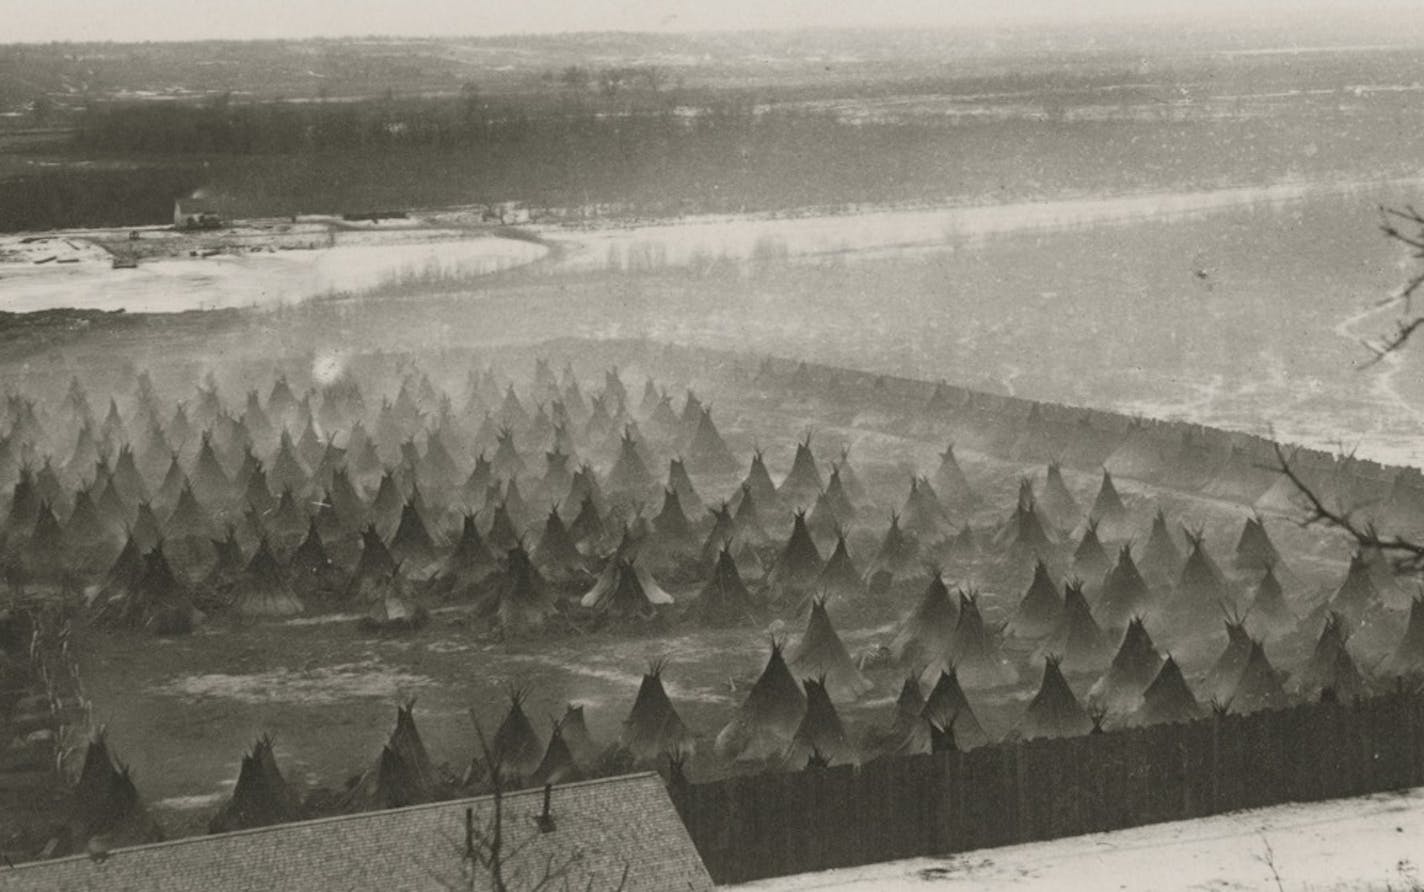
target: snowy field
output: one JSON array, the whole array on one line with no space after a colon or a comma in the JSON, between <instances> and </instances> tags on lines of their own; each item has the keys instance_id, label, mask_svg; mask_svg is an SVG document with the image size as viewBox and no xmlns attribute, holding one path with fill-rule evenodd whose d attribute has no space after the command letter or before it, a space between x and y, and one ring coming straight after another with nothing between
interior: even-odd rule
<instances>
[{"instance_id":1,"label":"snowy field","mask_svg":"<svg viewBox=\"0 0 1424 892\"><path fill-rule=\"evenodd\" d=\"M976 246L995 236L1166 223L1204 217L1236 209L1288 206L1308 200L1417 188L1424 180L1399 181L1284 182L1273 186L1107 196L1085 196L1062 200L938 208L854 209L848 213L697 217L632 225L536 226L529 228L560 249L554 271L568 273L696 268L715 262L836 257L882 258ZM62 307L153 312L279 305L337 293L366 293L411 278L438 279L473 278L541 260L549 248L532 241L494 237L448 238L452 233L434 232L438 240L425 240L398 221L343 234L333 247L261 253L220 253L206 258L145 259L137 269L112 270L107 252L81 238L48 238L0 245L0 257L20 261L0 266L0 311L23 312ZM331 222L313 216L304 223Z\"/></svg>"},{"instance_id":2,"label":"snowy field","mask_svg":"<svg viewBox=\"0 0 1424 892\"><path fill-rule=\"evenodd\" d=\"M376 240L361 232L358 242L326 248L143 261L136 269L111 270L107 254L71 265L8 265L0 268L0 311L25 312L61 307L162 313L206 309L283 305L334 293L367 291L413 278L427 279L468 278L493 273L537 260L547 254L547 247L531 241L494 237L418 242L404 238Z\"/></svg>"},{"instance_id":3,"label":"snowy field","mask_svg":"<svg viewBox=\"0 0 1424 892\"><path fill-rule=\"evenodd\" d=\"M1424 888L1424 788L1405 792L1309 804L1295 804L1038 843L964 853L946 858L923 858L781 878L721 888L758 892L889 892L908 889L1043 890L1365 890L1410 890Z\"/></svg>"}]
</instances>

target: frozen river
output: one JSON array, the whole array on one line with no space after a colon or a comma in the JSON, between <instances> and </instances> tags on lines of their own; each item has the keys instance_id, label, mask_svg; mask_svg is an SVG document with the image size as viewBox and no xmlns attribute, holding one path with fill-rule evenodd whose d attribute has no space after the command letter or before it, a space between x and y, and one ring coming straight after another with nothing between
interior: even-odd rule
<instances>
[{"instance_id":1,"label":"frozen river","mask_svg":"<svg viewBox=\"0 0 1424 892\"><path fill-rule=\"evenodd\" d=\"M341 245L326 249L148 262L136 270L110 270L105 262L0 267L0 308L16 311L71 306L153 312L286 304L333 293L363 294L375 302L393 283L420 278L469 280L456 313L474 323L477 336L522 342L562 336L629 337L805 358L842 366L1005 391L1021 396L1246 430L1398 464L1424 465L1424 384L1415 350L1362 370L1360 340L1388 332L1394 318L1376 305L1410 270L1407 254L1378 234L1377 206L1418 199L1424 179L1276 184L1266 187L1069 198L1046 202L934 208L849 209L837 214L690 218L628 225L534 226L539 241L493 237ZM520 276L512 286L478 281L485 274L521 266L547 275Z\"/></svg>"},{"instance_id":2,"label":"frozen river","mask_svg":"<svg viewBox=\"0 0 1424 892\"><path fill-rule=\"evenodd\" d=\"M561 307L557 325L583 336L633 337L805 358L831 364L1010 392L1020 396L1214 425L1394 463L1424 466L1424 390L1417 345L1372 367L1360 342L1389 333L1400 308L1378 306L1413 270L1407 252L1378 233L1378 207L1418 201L1424 180L1351 181L990 206L893 211L801 218L699 219L676 224L548 231L546 239L566 242L557 262L570 271L716 269L718 260L744 262L745 277L714 277L706 284L641 283L637 275L580 293L578 308ZM783 272L759 259L789 258L798 272Z\"/></svg>"},{"instance_id":3,"label":"frozen river","mask_svg":"<svg viewBox=\"0 0 1424 892\"><path fill-rule=\"evenodd\" d=\"M996 236L1175 221L1253 207L1278 207L1315 198L1386 188L1394 184L1349 181L1326 183L1282 183L1274 186L1073 198L1039 202L911 209L848 209L842 213L691 218L632 225L532 227L540 237L560 248L553 269L562 272L660 269L784 258L881 257L975 246ZM24 312L62 307L149 312L282 305L337 293L374 292L402 280L472 278L544 260L549 247L529 240L485 236L385 244L369 241L325 248L144 261L137 269L112 270L101 251L71 265L0 264L0 311Z\"/></svg>"},{"instance_id":4,"label":"frozen river","mask_svg":"<svg viewBox=\"0 0 1424 892\"><path fill-rule=\"evenodd\" d=\"M967 246L997 235L1178 220L1249 207L1276 206L1333 195L1346 195L1424 182L1413 180L1402 182L1343 181L1324 183L1289 182L1270 186L1178 192L1158 192L1112 196L1088 196L1048 201L914 209L852 209L840 214L703 217L645 224L540 228L540 235L565 247L559 266L568 270L641 269L692 266L723 260L731 261L926 250Z\"/></svg>"}]
</instances>

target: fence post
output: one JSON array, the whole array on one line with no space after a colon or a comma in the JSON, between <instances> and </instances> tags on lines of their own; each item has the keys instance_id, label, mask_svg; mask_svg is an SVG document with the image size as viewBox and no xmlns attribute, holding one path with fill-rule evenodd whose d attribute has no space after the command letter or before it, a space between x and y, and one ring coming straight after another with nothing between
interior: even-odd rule
<instances>
[{"instance_id":1,"label":"fence post","mask_svg":"<svg viewBox=\"0 0 1424 892\"><path fill-rule=\"evenodd\" d=\"M1410 778L1411 786L1418 786L1424 783L1424 762L1421 758L1420 725L1419 718L1421 699L1417 691L1406 695L1408 707L1408 730L1407 737L1410 747Z\"/></svg>"},{"instance_id":2,"label":"fence post","mask_svg":"<svg viewBox=\"0 0 1424 892\"><path fill-rule=\"evenodd\" d=\"M1411 787L1417 786L1422 782L1417 755L1419 751L1417 717L1418 698L1404 688L1402 684L1397 684L1397 692L1403 708L1405 727L1403 737L1407 756L1405 764L1406 784Z\"/></svg>"},{"instance_id":3,"label":"fence post","mask_svg":"<svg viewBox=\"0 0 1424 892\"><path fill-rule=\"evenodd\" d=\"M1008 741L970 752L937 753L867 766L735 778L704 784L669 783L668 793L717 881L732 882L916 855L932 856L1166 820L1219 814L1226 809L1355 795L1424 782L1424 695L1402 689L1353 704L1307 703L1280 713L1260 713L1244 718L1217 712L1192 724L1035 742Z\"/></svg>"},{"instance_id":4,"label":"fence post","mask_svg":"<svg viewBox=\"0 0 1424 892\"><path fill-rule=\"evenodd\" d=\"M1213 708L1212 714L1210 761L1210 802L1207 810L1207 814L1217 814L1220 797L1220 740L1223 710Z\"/></svg>"},{"instance_id":5,"label":"fence post","mask_svg":"<svg viewBox=\"0 0 1424 892\"><path fill-rule=\"evenodd\" d=\"M1025 801L1027 785L1025 781L1026 761L1023 757L1024 741L1017 741L1010 752L1013 760L1014 813L1013 832L1015 842L1020 843L1027 841L1031 836L1026 830L1026 821L1025 816L1028 811Z\"/></svg>"},{"instance_id":6,"label":"fence post","mask_svg":"<svg viewBox=\"0 0 1424 892\"><path fill-rule=\"evenodd\" d=\"M945 802L946 798L945 755L936 753L929 756L931 769L928 781L931 785L928 797L926 818L928 825L923 855L930 856L941 854L945 849Z\"/></svg>"},{"instance_id":7,"label":"fence post","mask_svg":"<svg viewBox=\"0 0 1424 892\"><path fill-rule=\"evenodd\" d=\"M1181 782L1180 787L1181 799L1179 805L1181 821L1194 817L1193 808L1190 763L1187 744L1179 739L1176 743Z\"/></svg>"}]
</instances>

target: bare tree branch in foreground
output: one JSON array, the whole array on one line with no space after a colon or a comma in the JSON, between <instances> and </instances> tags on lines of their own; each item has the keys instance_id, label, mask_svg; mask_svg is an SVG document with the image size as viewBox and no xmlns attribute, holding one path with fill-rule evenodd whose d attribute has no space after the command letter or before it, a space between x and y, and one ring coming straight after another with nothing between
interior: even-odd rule
<instances>
[{"instance_id":1,"label":"bare tree branch in foreground","mask_svg":"<svg viewBox=\"0 0 1424 892\"><path fill-rule=\"evenodd\" d=\"M1424 545L1398 536L1382 536L1371 521L1362 523L1353 517L1351 511L1338 507L1332 509L1310 484L1303 479L1292 463L1296 450L1288 454L1283 446L1272 440L1277 462L1276 469L1286 477L1307 502L1306 515L1299 523L1303 526L1327 525L1339 529L1352 538L1361 550L1373 550L1390 557L1396 571L1415 574L1424 573Z\"/></svg>"},{"instance_id":2,"label":"bare tree branch in foreground","mask_svg":"<svg viewBox=\"0 0 1424 892\"><path fill-rule=\"evenodd\" d=\"M1380 304L1400 303L1404 312L1389 335L1373 340L1362 340L1362 344L1371 352L1372 357L1363 367L1375 365L1405 345L1424 324L1424 315L1414 313L1412 304L1415 293L1424 287L1424 270L1420 270L1409 279L1397 294ZM1411 250L1413 259L1424 263L1424 216L1410 204L1403 209L1381 208L1381 230L1386 236Z\"/></svg>"},{"instance_id":3,"label":"bare tree branch in foreground","mask_svg":"<svg viewBox=\"0 0 1424 892\"><path fill-rule=\"evenodd\" d=\"M1376 551L1389 559L1397 572L1424 576L1424 544L1395 535L1382 536L1372 522L1360 522L1343 506L1330 507L1320 493L1304 480L1293 464L1295 449L1289 453L1272 437L1277 464L1276 469L1286 477L1307 502L1307 512L1301 526L1325 525L1337 528L1349 536L1361 550ZM1379 302L1378 307L1400 304L1402 312L1391 334L1372 340L1362 340L1362 344L1373 356L1359 368L1368 368L1381 362L1404 347L1424 326L1424 314L1414 312L1413 297L1424 288L1424 214L1411 204L1400 209L1380 207L1381 220L1380 227L1385 236L1407 248L1413 260L1422 267L1408 279L1398 292Z\"/></svg>"},{"instance_id":4,"label":"bare tree branch in foreground","mask_svg":"<svg viewBox=\"0 0 1424 892\"><path fill-rule=\"evenodd\" d=\"M442 883L446 888L475 890L488 888L493 892L601 892L605 887L611 892L622 892L628 881L629 866L626 862L616 885L597 887L593 876L579 877L584 852L576 850L563 857L551 854L538 865L530 863L527 874L517 866L525 850L540 839L540 833L532 833L511 847L506 833L505 780L502 771L502 757L497 747L491 747L477 719L475 723L476 738L486 770L493 800L493 812L483 827L475 821L473 809L466 809L463 843L458 846L462 856L460 880L455 884ZM546 808L550 790L545 786ZM516 865L511 876L511 862Z\"/></svg>"}]
</instances>

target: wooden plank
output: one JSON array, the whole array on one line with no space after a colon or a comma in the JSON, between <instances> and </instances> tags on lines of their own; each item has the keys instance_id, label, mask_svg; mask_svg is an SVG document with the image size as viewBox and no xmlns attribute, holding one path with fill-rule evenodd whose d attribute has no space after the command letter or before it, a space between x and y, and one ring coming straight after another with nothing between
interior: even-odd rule
<instances>
[{"instance_id":1,"label":"wooden plank","mask_svg":"<svg viewBox=\"0 0 1424 892\"><path fill-rule=\"evenodd\" d=\"M946 753L885 760L870 765L745 777L671 789L674 801L713 878L723 883L929 854L940 854L1182 818L1240 808L1388 790L1424 783L1424 693L1398 691L1352 704L1304 704L1276 712L1210 718L1186 725L1124 730L1075 738L1006 743L965 753Z\"/></svg>"}]
</instances>

